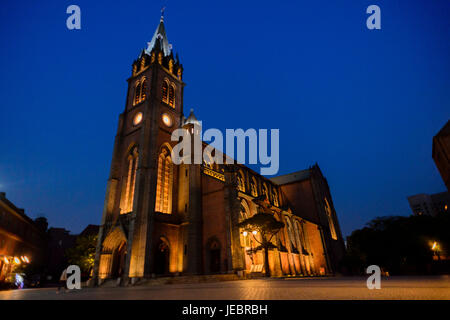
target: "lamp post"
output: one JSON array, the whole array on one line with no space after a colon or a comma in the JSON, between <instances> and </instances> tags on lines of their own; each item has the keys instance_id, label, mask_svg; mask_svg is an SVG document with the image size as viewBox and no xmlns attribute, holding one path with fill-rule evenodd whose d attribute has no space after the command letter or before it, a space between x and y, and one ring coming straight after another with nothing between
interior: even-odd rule
<instances>
[{"instance_id":1,"label":"lamp post","mask_svg":"<svg viewBox=\"0 0 450 320\"><path fill-rule=\"evenodd\" d=\"M431 250L433 251L433 259L436 255L438 261L439 259L440 261L439 252L439 244L435 241L434 241L431 246Z\"/></svg>"}]
</instances>

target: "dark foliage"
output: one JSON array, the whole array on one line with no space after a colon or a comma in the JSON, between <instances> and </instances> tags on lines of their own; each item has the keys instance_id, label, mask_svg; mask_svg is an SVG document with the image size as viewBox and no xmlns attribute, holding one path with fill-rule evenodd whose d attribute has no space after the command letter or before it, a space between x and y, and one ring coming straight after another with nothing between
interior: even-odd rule
<instances>
[{"instance_id":1,"label":"dark foliage","mask_svg":"<svg viewBox=\"0 0 450 320\"><path fill-rule=\"evenodd\" d=\"M354 274L362 274L367 266L374 264L379 266L390 274L429 274L435 272L449 272L442 267L446 262L433 260L433 256L447 256L450 248L450 215L442 214L435 217L429 216L415 216L405 217L397 216L379 217L369 222L363 229L355 230L347 239L347 253L344 264L347 270ZM433 251L432 246L434 242L439 244Z\"/></svg>"}]
</instances>

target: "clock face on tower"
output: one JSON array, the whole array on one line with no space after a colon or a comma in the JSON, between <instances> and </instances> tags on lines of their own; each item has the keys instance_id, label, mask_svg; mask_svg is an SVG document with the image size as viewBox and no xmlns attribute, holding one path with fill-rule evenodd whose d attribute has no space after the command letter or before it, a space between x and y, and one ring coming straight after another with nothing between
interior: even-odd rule
<instances>
[{"instance_id":1,"label":"clock face on tower","mask_svg":"<svg viewBox=\"0 0 450 320\"><path fill-rule=\"evenodd\" d=\"M142 112L138 112L134 117L133 119L133 123L135 126L141 123L143 116Z\"/></svg>"},{"instance_id":2,"label":"clock face on tower","mask_svg":"<svg viewBox=\"0 0 450 320\"><path fill-rule=\"evenodd\" d=\"M172 125L172 119L168 114L164 113L162 116L162 120L164 124L168 127L171 127Z\"/></svg>"}]
</instances>

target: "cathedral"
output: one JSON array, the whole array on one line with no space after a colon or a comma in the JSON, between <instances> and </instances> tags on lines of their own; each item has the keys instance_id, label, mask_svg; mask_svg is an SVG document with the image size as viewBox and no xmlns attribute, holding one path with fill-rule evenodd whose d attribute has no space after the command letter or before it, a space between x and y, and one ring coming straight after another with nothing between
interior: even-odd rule
<instances>
[{"instance_id":1,"label":"cathedral","mask_svg":"<svg viewBox=\"0 0 450 320\"><path fill-rule=\"evenodd\" d=\"M133 63L127 91L125 109L120 115L114 146L94 264L94 282L100 284L107 279L120 279L122 284L134 283L140 279L162 276L220 274L233 274L244 277L265 273L264 254L258 245L260 235L255 232L248 232L238 227L238 223L256 214L262 201L277 220L285 225L272 240L273 245L269 252L268 267L272 276L309 276L332 275L339 271L339 264L344 254L345 247L327 181L317 164L305 170L271 178L266 178L242 164L221 164L205 161L201 164L174 164L171 153L176 142L171 141L171 134L176 129L193 130L199 123L192 111L186 119L183 112L183 65L173 53L166 34L163 16L148 46Z\"/></svg>"}]
</instances>

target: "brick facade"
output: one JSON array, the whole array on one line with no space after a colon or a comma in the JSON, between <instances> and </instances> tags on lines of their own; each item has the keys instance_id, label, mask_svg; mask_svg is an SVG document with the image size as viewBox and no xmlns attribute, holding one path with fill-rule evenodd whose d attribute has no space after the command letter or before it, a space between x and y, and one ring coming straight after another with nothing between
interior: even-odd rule
<instances>
[{"instance_id":1,"label":"brick facade","mask_svg":"<svg viewBox=\"0 0 450 320\"><path fill-rule=\"evenodd\" d=\"M274 276L293 275L322 275L335 273L344 249L343 242L327 183L317 165L308 170L311 178L285 182L286 176L268 179L242 165L192 164L172 164L171 152L176 143L171 141L171 135L174 129L196 130L197 124L192 112L187 120L183 115L183 68L178 59L165 48L166 38L162 19L150 46L133 64L132 76L128 80L128 89L125 110L120 116L113 154L97 248L94 271L97 280L120 277L124 284L157 275L232 273L236 272L240 274L263 272L263 250L258 250L252 234L245 235L236 225L245 216L249 217L257 212L259 204L253 200L268 190L266 201L273 215L286 224L273 241L274 247L269 253L269 265ZM329 229L330 220L337 231L337 239L331 239ZM331 208L331 221L325 210L325 197ZM257 184L253 187L258 195L251 193L253 180Z\"/></svg>"}]
</instances>

